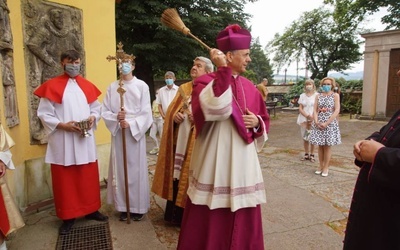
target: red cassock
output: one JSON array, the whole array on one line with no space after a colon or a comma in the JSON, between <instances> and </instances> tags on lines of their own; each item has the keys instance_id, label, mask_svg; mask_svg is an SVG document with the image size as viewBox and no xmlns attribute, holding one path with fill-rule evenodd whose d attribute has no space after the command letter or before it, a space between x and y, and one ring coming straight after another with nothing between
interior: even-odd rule
<instances>
[{"instance_id":1,"label":"red cassock","mask_svg":"<svg viewBox=\"0 0 400 250\"><path fill-rule=\"evenodd\" d=\"M97 161L89 164L69 166L67 167L61 165L51 164L51 169L53 186L54 200L57 216L61 219L65 220L80 217L96 211L101 207L99 176Z\"/></svg>"}]
</instances>

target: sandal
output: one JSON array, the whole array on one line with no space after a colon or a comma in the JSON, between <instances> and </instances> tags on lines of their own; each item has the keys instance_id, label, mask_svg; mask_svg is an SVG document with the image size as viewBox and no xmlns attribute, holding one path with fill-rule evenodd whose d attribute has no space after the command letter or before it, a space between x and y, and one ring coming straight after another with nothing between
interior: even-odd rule
<instances>
[{"instance_id":1,"label":"sandal","mask_svg":"<svg viewBox=\"0 0 400 250\"><path fill-rule=\"evenodd\" d=\"M314 154L310 154L309 158L310 162L315 162L315 159Z\"/></svg>"},{"instance_id":2,"label":"sandal","mask_svg":"<svg viewBox=\"0 0 400 250\"><path fill-rule=\"evenodd\" d=\"M308 153L304 153L306 154L299 160L303 161L306 160L310 160L309 154Z\"/></svg>"}]
</instances>

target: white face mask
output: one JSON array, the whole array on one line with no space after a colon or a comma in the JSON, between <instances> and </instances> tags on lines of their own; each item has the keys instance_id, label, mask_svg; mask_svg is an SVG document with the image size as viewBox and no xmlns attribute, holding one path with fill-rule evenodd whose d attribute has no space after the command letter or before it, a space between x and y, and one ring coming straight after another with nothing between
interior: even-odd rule
<instances>
[{"instance_id":1,"label":"white face mask","mask_svg":"<svg viewBox=\"0 0 400 250\"><path fill-rule=\"evenodd\" d=\"M312 91L313 90L313 86L307 86L305 87L306 91Z\"/></svg>"}]
</instances>

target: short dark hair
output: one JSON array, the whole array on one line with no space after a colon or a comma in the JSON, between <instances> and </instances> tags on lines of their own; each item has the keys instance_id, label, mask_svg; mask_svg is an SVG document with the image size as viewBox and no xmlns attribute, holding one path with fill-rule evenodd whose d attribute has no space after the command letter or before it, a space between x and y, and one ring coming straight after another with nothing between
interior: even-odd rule
<instances>
[{"instance_id":1,"label":"short dark hair","mask_svg":"<svg viewBox=\"0 0 400 250\"><path fill-rule=\"evenodd\" d=\"M72 62L77 60L81 58L79 52L75 50L68 50L62 53L60 58L61 62L65 59L67 59Z\"/></svg>"}]
</instances>

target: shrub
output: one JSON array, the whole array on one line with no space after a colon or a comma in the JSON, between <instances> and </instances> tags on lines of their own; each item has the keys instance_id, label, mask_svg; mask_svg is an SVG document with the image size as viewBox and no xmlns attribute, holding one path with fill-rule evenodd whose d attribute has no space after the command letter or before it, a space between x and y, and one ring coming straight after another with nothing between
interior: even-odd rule
<instances>
[{"instance_id":1,"label":"shrub","mask_svg":"<svg viewBox=\"0 0 400 250\"><path fill-rule=\"evenodd\" d=\"M341 111L345 113L358 114L362 113L361 112L362 100L361 96L355 95L350 94L352 93L345 93L343 96L343 100L341 104Z\"/></svg>"},{"instance_id":2,"label":"shrub","mask_svg":"<svg viewBox=\"0 0 400 250\"><path fill-rule=\"evenodd\" d=\"M346 81L344 78L335 79L340 86L340 88L343 94L343 99L341 102L341 111L346 113L359 114L361 113L362 97L361 95L354 95L353 92L356 91L362 91L363 87L363 80L350 80ZM293 98L300 95L304 91L303 86L304 88L304 79L293 86L289 92L284 96L283 101L285 105L288 105ZM318 92L319 86L319 80L315 78L315 84Z\"/></svg>"}]
</instances>

